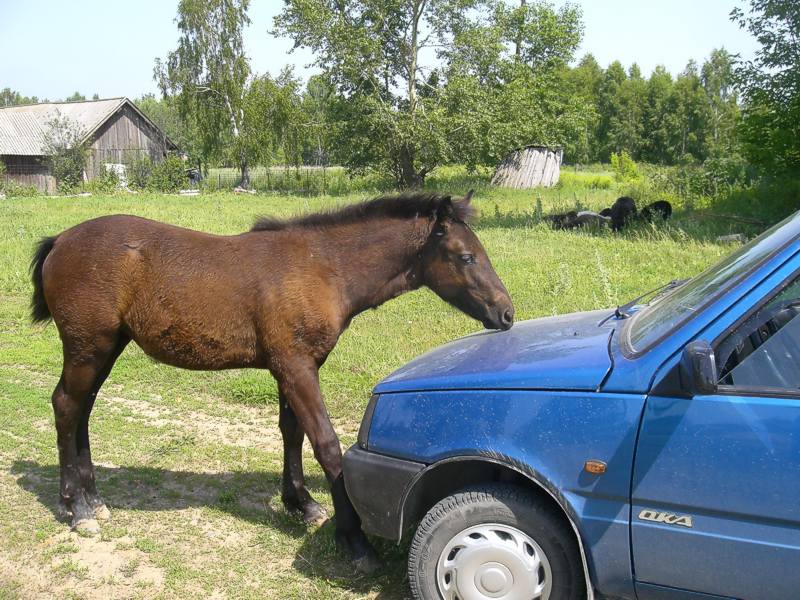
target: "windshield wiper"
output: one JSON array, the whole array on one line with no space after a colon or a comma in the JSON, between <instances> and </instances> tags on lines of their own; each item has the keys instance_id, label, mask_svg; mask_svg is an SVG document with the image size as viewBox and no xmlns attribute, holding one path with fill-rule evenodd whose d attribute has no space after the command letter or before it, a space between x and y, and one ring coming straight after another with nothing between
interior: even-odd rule
<instances>
[{"instance_id":1,"label":"windshield wiper","mask_svg":"<svg viewBox=\"0 0 800 600\"><path fill-rule=\"evenodd\" d=\"M656 296L664 293L678 287L689 280L687 279L683 279L679 280L672 280L669 282L646 292L621 306L617 306L614 315L617 319L624 319L629 317L628 311L643 299L652 295Z\"/></svg>"}]
</instances>

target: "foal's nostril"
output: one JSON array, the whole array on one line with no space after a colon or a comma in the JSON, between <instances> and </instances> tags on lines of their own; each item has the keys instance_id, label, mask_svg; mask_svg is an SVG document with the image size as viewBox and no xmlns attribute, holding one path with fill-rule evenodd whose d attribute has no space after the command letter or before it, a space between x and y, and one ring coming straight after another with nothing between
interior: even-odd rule
<instances>
[{"instance_id":1,"label":"foal's nostril","mask_svg":"<svg viewBox=\"0 0 800 600\"><path fill-rule=\"evenodd\" d=\"M506 328L510 328L513 324L513 309L508 309L503 312L501 319L502 324Z\"/></svg>"}]
</instances>

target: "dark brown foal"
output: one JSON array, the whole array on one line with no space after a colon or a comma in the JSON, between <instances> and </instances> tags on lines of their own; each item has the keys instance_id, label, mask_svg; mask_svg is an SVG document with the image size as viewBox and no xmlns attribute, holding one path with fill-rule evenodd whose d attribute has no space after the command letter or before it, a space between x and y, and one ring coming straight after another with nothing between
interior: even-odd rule
<instances>
[{"instance_id":1,"label":"dark brown foal","mask_svg":"<svg viewBox=\"0 0 800 600\"><path fill-rule=\"evenodd\" d=\"M283 502L288 509L300 512L308 522L321 520L326 514L305 488L301 450L306 435L330 484L336 518L336 540L348 550L360 569L374 565L374 555L347 495L341 472L341 447L326 410L319 386L318 371L353 317L407 291L424 285L489 328L507 329L513 324L513 307L507 291L495 273L483 247L466 222L471 194L453 202L449 196L415 194L396 197L384 197L334 211L283 221L262 219L248 232L234 236L216 236L130 216L110 216L87 221L40 243L32 263L34 291L32 305L33 321L55 320L65 353L62 374L52 398L56 421L61 479L61 504L72 516L72 527L88 532L99 531L97 520L110 516L95 486L87 423L98 392L126 345L132 340L157 361L188 369L266 368L276 377L280 392L280 427L284 442Z\"/></svg>"}]
</instances>

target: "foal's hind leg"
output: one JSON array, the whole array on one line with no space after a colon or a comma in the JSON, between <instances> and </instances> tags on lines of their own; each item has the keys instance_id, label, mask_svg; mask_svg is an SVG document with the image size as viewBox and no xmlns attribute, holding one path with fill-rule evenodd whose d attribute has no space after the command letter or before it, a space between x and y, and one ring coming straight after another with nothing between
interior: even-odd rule
<instances>
[{"instance_id":1,"label":"foal's hind leg","mask_svg":"<svg viewBox=\"0 0 800 600\"><path fill-rule=\"evenodd\" d=\"M279 420L279 426L282 434L284 447L284 466L282 484L282 500L287 510L302 512L305 523L321 523L327 516L325 509L312 498L305 485L302 460L302 445L305 434L283 393L280 393L279 401L280 405Z\"/></svg>"},{"instance_id":2,"label":"foal's hind leg","mask_svg":"<svg viewBox=\"0 0 800 600\"><path fill-rule=\"evenodd\" d=\"M115 346L115 341L104 344L101 338L96 337L92 347L81 346L78 350L74 349L75 344L65 343L65 360L61 378L52 395L52 403L55 416L60 468L60 490L61 504L72 516L71 526L77 531L92 534L100 531L93 511L84 492L78 453L78 430L82 419L87 413L87 402L95 384Z\"/></svg>"},{"instance_id":3,"label":"foal's hind leg","mask_svg":"<svg viewBox=\"0 0 800 600\"><path fill-rule=\"evenodd\" d=\"M71 527L79 532L98 533L99 529L93 512L84 493L79 468L77 445L77 433L79 424L85 409L86 401L97 371L90 366L74 366L65 364L62 376L52 396L52 403L55 416L60 469L60 499L62 508L72 516Z\"/></svg>"},{"instance_id":4,"label":"foal's hind leg","mask_svg":"<svg viewBox=\"0 0 800 600\"><path fill-rule=\"evenodd\" d=\"M98 374L86 399L83 413L79 422L76 437L78 461L78 467L83 491L86 499L95 516L99 520L106 520L110 518L110 513L98 492L96 487L94 467L92 462L88 429L88 424L91 412L99 390L110 373L117 359L129 342L130 338L122 337L117 343L102 369Z\"/></svg>"}]
</instances>

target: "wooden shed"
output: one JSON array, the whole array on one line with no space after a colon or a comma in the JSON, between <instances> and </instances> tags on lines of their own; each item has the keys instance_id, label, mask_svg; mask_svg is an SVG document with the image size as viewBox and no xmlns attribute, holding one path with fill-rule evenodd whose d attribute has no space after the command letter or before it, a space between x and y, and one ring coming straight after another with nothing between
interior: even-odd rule
<instances>
[{"instance_id":1,"label":"wooden shed","mask_svg":"<svg viewBox=\"0 0 800 600\"><path fill-rule=\"evenodd\" d=\"M563 157L563 149L559 147L548 147L540 145L529 145L515 150L499 164L492 178L491 184L499 186L520 189L539 187L550 187L558 183L560 174L560 167Z\"/></svg>"},{"instance_id":2,"label":"wooden shed","mask_svg":"<svg viewBox=\"0 0 800 600\"><path fill-rule=\"evenodd\" d=\"M145 155L155 162L162 160L168 152L177 150L177 146L126 97L90 101L46 103L0 108L0 158L6 165L6 177L25 185L33 185L43 192L52 193L56 188L55 178L49 172L44 147L44 135L51 120L58 114L77 124L84 134L83 141L90 150L84 174L87 180L93 178L105 163L125 163L133 157Z\"/></svg>"}]
</instances>

